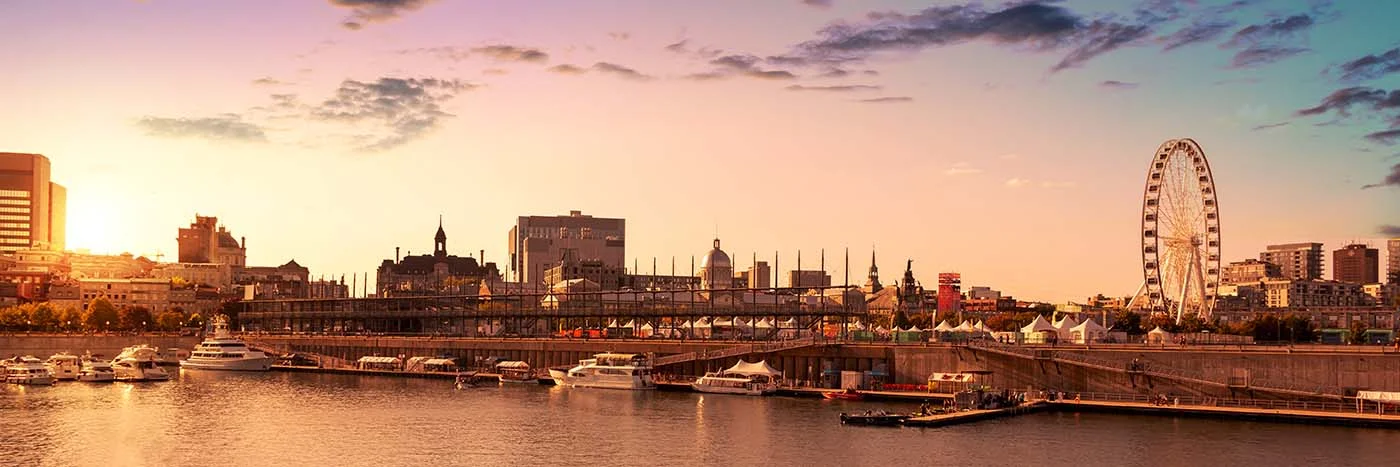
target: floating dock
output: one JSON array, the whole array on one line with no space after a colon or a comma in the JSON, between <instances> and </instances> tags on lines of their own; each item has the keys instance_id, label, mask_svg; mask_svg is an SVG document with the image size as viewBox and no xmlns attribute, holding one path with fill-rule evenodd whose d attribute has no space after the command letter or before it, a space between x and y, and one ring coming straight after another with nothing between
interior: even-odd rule
<instances>
[{"instance_id":1,"label":"floating dock","mask_svg":"<svg viewBox=\"0 0 1400 467\"><path fill-rule=\"evenodd\" d=\"M1153 405L1148 403L1132 402L1073 401L1066 400L1050 402L1053 410L1071 412L1090 412L1206 418L1285 423L1382 428L1400 428L1400 415L1384 415L1372 413L1365 413L1234 407L1223 407L1196 405Z\"/></svg>"}]
</instances>

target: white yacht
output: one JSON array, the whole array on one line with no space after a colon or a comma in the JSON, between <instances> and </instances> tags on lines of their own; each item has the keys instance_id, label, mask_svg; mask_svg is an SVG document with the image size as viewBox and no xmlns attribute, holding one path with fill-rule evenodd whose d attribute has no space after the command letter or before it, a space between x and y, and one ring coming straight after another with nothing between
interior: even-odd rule
<instances>
[{"instance_id":1,"label":"white yacht","mask_svg":"<svg viewBox=\"0 0 1400 467\"><path fill-rule=\"evenodd\" d=\"M579 364L566 372L555 370L550 371L557 385L569 387L581 387L638 390L655 389L656 385L652 377L650 360L644 355L608 353L596 354L594 359L581 360Z\"/></svg>"},{"instance_id":2,"label":"white yacht","mask_svg":"<svg viewBox=\"0 0 1400 467\"><path fill-rule=\"evenodd\" d=\"M77 380L81 382L110 382L115 380L115 376L113 368L111 364L102 360L93 358L90 354L85 354L81 361L81 367L78 375Z\"/></svg>"},{"instance_id":3,"label":"white yacht","mask_svg":"<svg viewBox=\"0 0 1400 467\"><path fill-rule=\"evenodd\" d=\"M762 361L755 363L741 361L732 367L724 371L708 373L691 384L692 389L700 392L711 393L736 394L758 396L771 394L777 391L777 385L776 378L782 374Z\"/></svg>"},{"instance_id":4,"label":"white yacht","mask_svg":"<svg viewBox=\"0 0 1400 467\"><path fill-rule=\"evenodd\" d=\"M213 327L213 336L198 344L187 359L180 362L181 368L192 369L254 371L269 371L274 358L260 351L249 348L242 340L233 336L228 329L227 319L219 315L211 320Z\"/></svg>"},{"instance_id":5,"label":"white yacht","mask_svg":"<svg viewBox=\"0 0 1400 467\"><path fill-rule=\"evenodd\" d=\"M41 359L31 356L25 356L10 360L5 369L5 381L14 384L37 385L54 385L54 378Z\"/></svg>"},{"instance_id":6,"label":"white yacht","mask_svg":"<svg viewBox=\"0 0 1400 467\"><path fill-rule=\"evenodd\" d=\"M158 365L157 353L155 349L147 345L140 345L126 348L111 364L116 381L164 381L169 379L169 374Z\"/></svg>"},{"instance_id":7,"label":"white yacht","mask_svg":"<svg viewBox=\"0 0 1400 467\"><path fill-rule=\"evenodd\" d=\"M65 352L61 352L50 357L45 363L47 367L56 380L77 380L81 367L81 363L79 357Z\"/></svg>"}]
</instances>

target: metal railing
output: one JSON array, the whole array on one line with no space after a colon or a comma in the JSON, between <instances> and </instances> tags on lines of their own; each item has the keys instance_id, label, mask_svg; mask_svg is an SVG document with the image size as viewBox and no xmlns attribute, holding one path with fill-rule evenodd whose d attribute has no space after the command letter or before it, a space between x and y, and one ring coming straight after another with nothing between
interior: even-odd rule
<instances>
[{"instance_id":1,"label":"metal railing","mask_svg":"<svg viewBox=\"0 0 1400 467\"><path fill-rule=\"evenodd\" d=\"M1310 411L1340 413L1358 413L1358 406L1357 402L1305 401L1275 400L1242 398L1222 398L1187 395L1167 395L1167 406L1243 408L1250 409ZM1152 404L1154 399L1153 395L1086 392L1082 393L1066 393L1061 400L1066 403L1072 403L1077 398L1081 401ZM1377 408L1376 403L1362 401L1359 407L1361 413L1375 413ZM1395 407L1391 406L1389 413L1394 414L1398 411Z\"/></svg>"},{"instance_id":2,"label":"metal railing","mask_svg":"<svg viewBox=\"0 0 1400 467\"><path fill-rule=\"evenodd\" d=\"M770 353L796 349L816 345L823 344L823 341L813 340L792 340L766 343L744 344L710 351L690 352L664 356L653 359L653 366L660 366L699 360L711 360L751 354Z\"/></svg>"}]
</instances>

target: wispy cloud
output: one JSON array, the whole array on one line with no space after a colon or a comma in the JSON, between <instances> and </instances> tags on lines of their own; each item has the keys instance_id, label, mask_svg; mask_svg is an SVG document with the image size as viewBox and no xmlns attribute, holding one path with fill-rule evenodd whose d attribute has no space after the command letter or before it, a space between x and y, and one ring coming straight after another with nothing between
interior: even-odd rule
<instances>
[{"instance_id":1,"label":"wispy cloud","mask_svg":"<svg viewBox=\"0 0 1400 467\"><path fill-rule=\"evenodd\" d=\"M1162 51L1167 52L1193 44L1215 40L1228 30L1235 26L1236 22L1225 20L1214 20L1216 21L1199 22L1191 24L1169 35L1158 39L1163 45Z\"/></svg>"},{"instance_id":2,"label":"wispy cloud","mask_svg":"<svg viewBox=\"0 0 1400 467\"><path fill-rule=\"evenodd\" d=\"M1394 48L1380 54L1370 54L1347 62L1339 66L1342 81L1355 82L1376 79L1388 74L1400 72L1400 48Z\"/></svg>"},{"instance_id":3,"label":"wispy cloud","mask_svg":"<svg viewBox=\"0 0 1400 467\"><path fill-rule=\"evenodd\" d=\"M876 85L842 85L820 86L794 85L788 85L785 89L791 91L806 91L829 92L845 93L846 92L873 91L880 90L884 87Z\"/></svg>"},{"instance_id":4,"label":"wispy cloud","mask_svg":"<svg viewBox=\"0 0 1400 467\"><path fill-rule=\"evenodd\" d=\"M828 8L832 6L833 2L832 0L801 0L801 3L807 6L821 8Z\"/></svg>"},{"instance_id":5,"label":"wispy cloud","mask_svg":"<svg viewBox=\"0 0 1400 467\"><path fill-rule=\"evenodd\" d=\"M427 134L438 126L443 119L454 117L441 109L441 104L454 98L458 93L476 88L476 85L459 81L430 78L407 78L385 77L374 81L343 80L334 96L310 110L310 118L326 121L359 124L372 124L382 129L374 135L365 135L368 142L359 149L367 151L382 151L402 145Z\"/></svg>"},{"instance_id":6,"label":"wispy cloud","mask_svg":"<svg viewBox=\"0 0 1400 467\"><path fill-rule=\"evenodd\" d=\"M548 68L547 71L561 74L574 75L586 73L586 70L580 67L570 64L560 64Z\"/></svg>"},{"instance_id":7,"label":"wispy cloud","mask_svg":"<svg viewBox=\"0 0 1400 467\"><path fill-rule=\"evenodd\" d=\"M1028 180L1017 178L1011 178L1004 183L1006 187L1013 188L1020 188L1032 183Z\"/></svg>"},{"instance_id":8,"label":"wispy cloud","mask_svg":"<svg viewBox=\"0 0 1400 467\"><path fill-rule=\"evenodd\" d=\"M790 55L811 64L831 64L861 61L873 54L886 51L907 51L941 47L976 41L1019 47L1035 51L1064 50L1068 52L1050 71L1058 71L1079 66L1096 57L1134 42L1151 33L1150 24L1122 22L1111 17L1085 18L1061 6L1030 2L1024 2L990 12L977 3L930 7L913 14L882 12L869 14L865 23L835 23L818 31L819 38L799 44Z\"/></svg>"},{"instance_id":9,"label":"wispy cloud","mask_svg":"<svg viewBox=\"0 0 1400 467\"><path fill-rule=\"evenodd\" d=\"M548 60L549 57L547 53L534 48L509 45L489 45L491 46L476 47L471 49L472 52L490 57L498 61L521 62L542 63Z\"/></svg>"},{"instance_id":10,"label":"wispy cloud","mask_svg":"<svg viewBox=\"0 0 1400 467\"><path fill-rule=\"evenodd\" d=\"M1400 129L1391 129L1370 133L1365 136L1367 139L1373 142L1386 145L1393 145L1400 141Z\"/></svg>"},{"instance_id":11,"label":"wispy cloud","mask_svg":"<svg viewBox=\"0 0 1400 467\"><path fill-rule=\"evenodd\" d=\"M1284 121L1270 124L1266 124L1258 125L1252 128L1252 131L1259 131L1282 127L1286 126L1291 124L1291 122Z\"/></svg>"},{"instance_id":12,"label":"wispy cloud","mask_svg":"<svg viewBox=\"0 0 1400 467\"><path fill-rule=\"evenodd\" d=\"M145 116L135 122L136 126L144 129L147 135L168 138L200 138L221 141L246 142L267 142L265 129L259 125L245 121L237 114L224 114L215 117L197 118L173 118Z\"/></svg>"},{"instance_id":13,"label":"wispy cloud","mask_svg":"<svg viewBox=\"0 0 1400 467\"><path fill-rule=\"evenodd\" d=\"M982 173L981 169L970 167L967 162L958 162L943 171L944 175L949 176L953 176L968 175Z\"/></svg>"},{"instance_id":14,"label":"wispy cloud","mask_svg":"<svg viewBox=\"0 0 1400 467\"><path fill-rule=\"evenodd\" d=\"M1273 63L1311 50L1296 43L1303 33L1316 24L1316 18L1309 13L1301 13L1283 18L1279 18L1266 22L1247 26L1236 31L1229 41L1221 45L1222 49L1241 49L1232 57L1231 68L1251 68Z\"/></svg>"},{"instance_id":15,"label":"wispy cloud","mask_svg":"<svg viewBox=\"0 0 1400 467\"><path fill-rule=\"evenodd\" d=\"M1110 89L1124 90L1137 88L1140 84L1136 83L1126 82L1115 80L1106 80L1099 83L1099 86L1103 88Z\"/></svg>"},{"instance_id":16,"label":"wispy cloud","mask_svg":"<svg viewBox=\"0 0 1400 467\"><path fill-rule=\"evenodd\" d=\"M283 81L269 77L262 77L264 78L259 78L252 81L253 85L266 86L274 86L289 85L293 83Z\"/></svg>"},{"instance_id":17,"label":"wispy cloud","mask_svg":"<svg viewBox=\"0 0 1400 467\"><path fill-rule=\"evenodd\" d=\"M1388 225L1384 225L1378 226L1377 231L1378 234L1389 237L1395 237L1400 236L1400 225Z\"/></svg>"},{"instance_id":18,"label":"wispy cloud","mask_svg":"<svg viewBox=\"0 0 1400 467\"><path fill-rule=\"evenodd\" d=\"M1389 186L1392 187L1400 187L1400 162L1391 167L1390 173L1383 179L1380 182L1363 186L1363 189L1377 188Z\"/></svg>"},{"instance_id":19,"label":"wispy cloud","mask_svg":"<svg viewBox=\"0 0 1400 467\"><path fill-rule=\"evenodd\" d=\"M787 70L765 69L757 65L764 60L756 56L747 54L730 54L711 59L708 64L715 66L715 70L690 75L691 79L698 79L703 80L731 76L741 76L759 79L772 80L790 80L798 77Z\"/></svg>"},{"instance_id":20,"label":"wispy cloud","mask_svg":"<svg viewBox=\"0 0 1400 467\"><path fill-rule=\"evenodd\" d=\"M858 102L867 103L905 103L914 101L913 97L901 96L893 96L891 97L884 97L864 99L857 100Z\"/></svg>"},{"instance_id":21,"label":"wispy cloud","mask_svg":"<svg viewBox=\"0 0 1400 467\"><path fill-rule=\"evenodd\" d=\"M597 62L590 69L601 73L613 75L627 79L637 81L650 81L653 77L628 67L608 62Z\"/></svg>"},{"instance_id":22,"label":"wispy cloud","mask_svg":"<svg viewBox=\"0 0 1400 467\"><path fill-rule=\"evenodd\" d=\"M1331 112L1340 117L1349 117L1353 108L1359 107L1365 110L1380 112L1387 112L1400 110L1400 90L1387 91L1370 87L1356 86L1337 90L1327 96L1316 106L1295 111L1295 116L1309 116L1325 114ZM1387 116L1393 126L1400 126L1400 116Z\"/></svg>"},{"instance_id":23,"label":"wispy cloud","mask_svg":"<svg viewBox=\"0 0 1400 467\"><path fill-rule=\"evenodd\" d=\"M342 26L348 29L357 30L362 28L368 23L376 23L389 21L398 17L404 13L418 10L434 0L330 0L331 5L351 10L351 15L342 22Z\"/></svg>"}]
</instances>

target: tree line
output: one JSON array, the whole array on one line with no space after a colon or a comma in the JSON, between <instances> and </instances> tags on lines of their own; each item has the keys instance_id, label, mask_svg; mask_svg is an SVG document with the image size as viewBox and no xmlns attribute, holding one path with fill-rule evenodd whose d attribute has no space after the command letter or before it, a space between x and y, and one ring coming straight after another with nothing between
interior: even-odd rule
<instances>
[{"instance_id":1,"label":"tree line","mask_svg":"<svg viewBox=\"0 0 1400 467\"><path fill-rule=\"evenodd\" d=\"M59 308L48 302L23 304L0 308L0 330L11 331L52 332L99 331L175 331L188 326L202 326L204 320L198 313L187 313L179 306L153 315L150 309L142 306L115 306L105 298L96 298L84 309L68 306Z\"/></svg>"}]
</instances>

